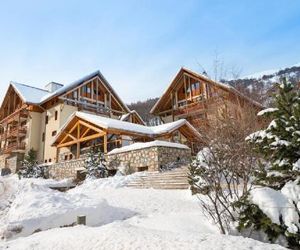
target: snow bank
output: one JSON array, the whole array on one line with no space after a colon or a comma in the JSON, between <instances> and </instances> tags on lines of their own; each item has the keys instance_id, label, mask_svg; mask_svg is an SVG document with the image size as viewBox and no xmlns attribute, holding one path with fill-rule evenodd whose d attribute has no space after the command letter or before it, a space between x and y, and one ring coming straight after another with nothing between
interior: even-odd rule
<instances>
[{"instance_id":1,"label":"snow bank","mask_svg":"<svg viewBox=\"0 0 300 250\"><path fill-rule=\"evenodd\" d=\"M296 210L294 203L297 205L298 209L300 209L300 186L295 182L289 182L279 191L266 187L260 188L256 188L251 191L251 201L255 204L271 219L273 223L280 225L282 218L283 223L287 226L287 230L292 233L297 233L300 227L299 219L299 215Z\"/></svg>"},{"instance_id":2,"label":"snow bank","mask_svg":"<svg viewBox=\"0 0 300 250\"><path fill-rule=\"evenodd\" d=\"M32 250L30 249L40 250L57 249L55 250L70 249L143 249L147 250L184 249L229 250L233 250L237 249L242 250L279 250L286 249L277 245L266 244L247 238L215 234L179 233L169 232L158 230L151 230L140 227L130 225L126 223L113 223L108 225L96 228L79 226L68 228L55 229L43 232L37 233L26 238L21 238L14 241L3 243L0 247L17 250Z\"/></svg>"},{"instance_id":3,"label":"snow bank","mask_svg":"<svg viewBox=\"0 0 300 250\"><path fill-rule=\"evenodd\" d=\"M130 182L143 175L146 173L138 172L131 175L114 175L116 176L100 179L86 179L83 183L83 184L77 187L76 187L75 191L77 192L81 191L86 193L87 192L98 189L111 188L120 188L125 186Z\"/></svg>"},{"instance_id":4,"label":"snow bank","mask_svg":"<svg viewBox=\"0 0 300 250\"><path fill-rule=\"evenodd\" d=\"M108 155L126 152L129 151L137 150L145 148L154 147L168 147L184 149L189 149L189 147L183 144L175 143L164 141L155 140L155 141L148 142L142 143L134 143L130 145L119 148L114 149L108 153Z\"/></svg>"},{"instance_id":5,"label":"snow bank","mask_svg":"<svg viewBox=\"0 0 300 250\"><path fill-rule=\"evenodd\" d=\"M11 204L6 216L4 224L0 229L0 237L8 238L31 235L34 232L51 228L66 226L70 225L76 222L76 217L83 214L87 216L87 225L92 226L99 226L117 220L121 220L133 216L135 213L127 209L110 206L105 199L93 199L82 193L64 193L52 190L47 186L51 185L52 187L55 181L48 180L42 185L40 180L25 179L15 183L18 187L15 193L15 198Z\"/></svg>"}]
</instances>

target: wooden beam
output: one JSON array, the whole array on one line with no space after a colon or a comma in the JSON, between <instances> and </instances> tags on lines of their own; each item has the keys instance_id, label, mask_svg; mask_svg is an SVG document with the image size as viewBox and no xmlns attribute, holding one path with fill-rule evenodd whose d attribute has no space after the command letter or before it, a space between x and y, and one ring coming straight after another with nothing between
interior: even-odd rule
<instances>
[{"instance_id":1,"label":"wooden beam","mask_svg":"<svg viewBox=\"0 0 300 250\"><path fill-rule=\"evenodd\" d=\"M82 138L79 139L79 140L67 142L66 143L58 144L57 147L65 147L69 146L82 142L95 139L105 135L106 133L104 132L102 133L98 133Z\"/></svg>"},{"instance_id":2,"label":"wooden beam","mask_svg":"<svg viewBox=\"0 0 300 250\"><path fill-rule=\"evenodd\" d=\"M80 137L81 138L85 137L85 136L90 130L90 128L87 128Z\"/></svg>"},{"instance_id":3,"label":"wooden beam","mask_svg":"<svg viewBox=\"0 0 300 250\"><path fill-rule=\"evenodd\" d=\"M79 120L79 124L80 124L93 130L99 133L101 133L104 131L100 129L94 126L93 126L86 122L81 120Z\"/></svg>"}]
</instances>

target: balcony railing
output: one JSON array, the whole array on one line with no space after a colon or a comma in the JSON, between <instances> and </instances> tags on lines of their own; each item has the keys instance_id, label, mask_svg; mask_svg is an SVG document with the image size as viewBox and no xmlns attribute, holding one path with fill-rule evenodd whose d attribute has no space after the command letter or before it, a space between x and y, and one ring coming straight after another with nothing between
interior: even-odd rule
<instances>
[{"instance_id":1,"label":"balcony railing","mask_svg":"<svg viewBox=\"0 0 300 250\"><path fill-rule=\"evenodd\" d=\"M1 140L5 140L7 138L13 138L25 136L27 132L27 127L25 126L21 126L23 127L15 127L11 128L7 131L2 132L1 135Z\"/></svg>"},{"instance_id":2,"label":"balcony railing","mask_svg":"<svg viewBox=\"0 0 300 250\"><path fill-rule=\"evenodd\" d=\"M19 144L15 142L13 143L9 143L11 144L7 145L7 147L2 149L1 152L2 153L7 154L5 153L10 153L14 151L23 150L25 150L26 146L27 145L23 142L19 143Z\"/></svg>"}]
</instances>

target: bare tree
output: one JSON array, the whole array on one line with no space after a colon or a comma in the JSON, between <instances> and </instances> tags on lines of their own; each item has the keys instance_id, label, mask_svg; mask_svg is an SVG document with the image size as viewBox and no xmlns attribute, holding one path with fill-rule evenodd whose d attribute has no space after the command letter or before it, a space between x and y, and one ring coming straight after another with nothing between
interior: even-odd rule
<instances>
[{"instance_id":1,"label":"bare tree","mask_svg":"<svg viewBox=\"0 0 300 250\"><path fill-rule=\"evenodd\" d=\"M242 120L237 120L227 115L223 115L215 121L214 129L208 134L206 139L207 143L206 147L198 154L197 159L190 165L190 182L193 194L197 194L204 214L213 220L219 227L221 232L224 234L229 231L231 222L235 221L237 217L237 213L235 203L250 191L251 187L251 176L258 165L256 156L245 141L245 137L256 130L255 125L257 122L254 114Z\"/></svg>"}]
</instances>

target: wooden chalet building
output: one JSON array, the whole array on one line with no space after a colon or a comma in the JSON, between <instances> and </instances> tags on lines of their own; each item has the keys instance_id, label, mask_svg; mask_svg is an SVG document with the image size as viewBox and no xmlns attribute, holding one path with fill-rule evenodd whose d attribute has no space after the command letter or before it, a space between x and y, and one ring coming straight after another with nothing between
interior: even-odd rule
<instances>
[{"instance_id":1,"label":"wooden chalet building","mask_svg":"<svg viewBox=\"0 0 300 250\"><path fill-rule=\"evenodd\" d=\"M184 121L161 128L148 128L137 112L129 110L108 82L100 72L97 71L65 86L54 82L48 84L42 89L11 81L0 108L0 168L10 168L14 173L18 169L25 153L32 149L36 151L38 162L46 164L78 158L91 145L101 145L102 150L106 153L116 147L120 147L136 141L146 141L158 139L172 140L179 134L183 134L186 143L188 138L193 141L201 139L199 134L188 122Z\"/></svg>"},{"instance_id":2,"label":"wooden chalet building","mask_svg":"<svg viewBox=\"0 0 300 250\"><path fill-rule=\"evenodd\" d=\"M214 81L203 75L201 75L185 68L181 68L167 89L153 107L150 112L155 115L159 116L163 123L171 122L183 118L190 122L193 126L201 132L204 132L211 127L213 122L219 114L224 111L228 112L237 119L241 119L252 110L258 111L263 108L262 105L247 97L231 86Z\"/></svg>"}]
</instances>

